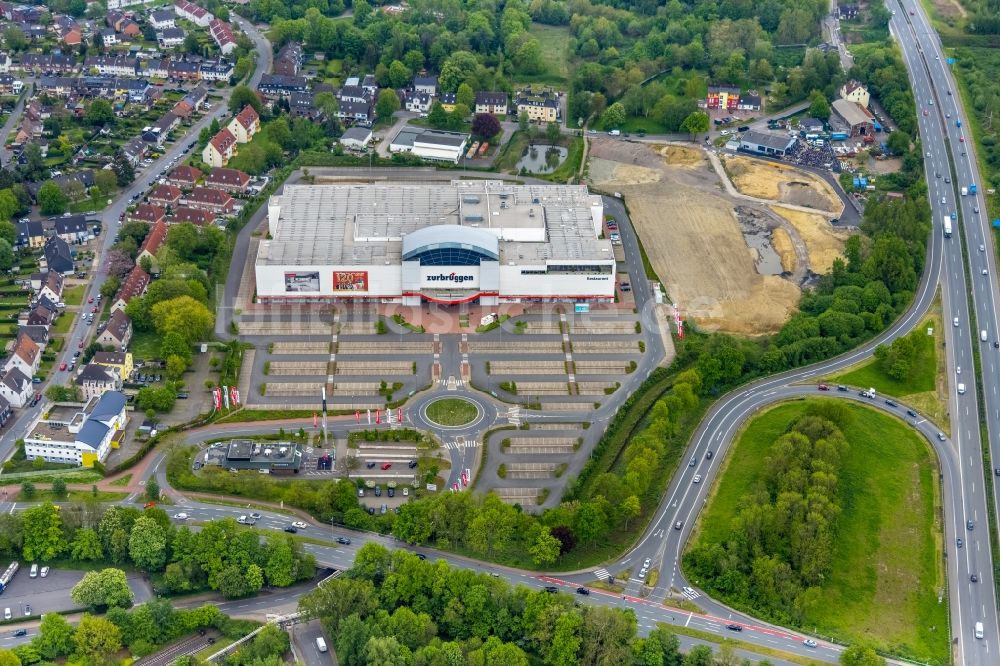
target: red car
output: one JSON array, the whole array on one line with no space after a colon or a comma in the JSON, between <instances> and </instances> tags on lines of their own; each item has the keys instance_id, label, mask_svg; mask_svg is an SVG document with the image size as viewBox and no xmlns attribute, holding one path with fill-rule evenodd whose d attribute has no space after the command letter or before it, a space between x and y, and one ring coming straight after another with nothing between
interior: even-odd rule
<instances>
[{"instance_id":1,"label":"red car","mask_svg":"<svg viewBox=\"0 0 1000 666\"><path fill-rule=\"evenodd\" d=\"M96 314L98 311L98 307L96 306L95 305L92 309L92 313Z\"/></svg>"},{"instance_id":2,"label":"red car","mask_svg":"<svg viewBox=\"0 0 1000 666\"><path fill-rule=\"evenodd\" d=\"M829 390L829 386L825 384L819 384L818 386L818 390L824 391L828 391Z\"/></svg>"},{"instance_id":3,"label":"red car","mask_svg":"<svg viewBox=\"0 0 1000 666\"><path fill-rule=\"evenodd\" d=\"M67 363L66 362L62 362L59 368L60 371L65 371L67 367Z\"/></svg>"},{"instance_id":4,"label":"red car","mask_svg":"<svg viewBox=\"0 0 1000 666\"><path fill-rule=\"evenodd\" d=\"M78 344L78 348L82 349L85 345L83 340L81 340Z\"/></svg>"},{"instance_id":5,"label":"red car","mask_svg":"<svg viewBox=\"0 0 1000 666\"><path fill-rule=\"evenodd\" d=\"M391 463L384 463L381 467L382 470L384 471L390 469L392 465Z\"/></svg>"},{"instance_id":6,"label":"red car","mask_svg":"<svg viewBox=\"0 0 1000 666\"><path fill-rule=\"evenodd\" d=\"M94 302L94 298L92 297L91 296L88 300L88 303L92 303Z\"/></svg>"},{"instance_id":7,"label":"red car","mask_svg":"<svg viewBox=\"0 0 1000 666\"><path fill-rule=\"evenodd\" d=\"M960 142L964 143L964 136L960 136Z\"/></svg>"},{"instance_id":8,"label":"red car","mask_svg":"<svg viewBox=\"0 0 1000 666\"><path fill-rule=\"evenodd\" d=\"M152 508L156 506L155 502L148 502L144 504L144 509L147 509Z\"/></svg>"},{"instance_id":9,"label":"red car","mask_svg":"<svg viewBox=\"0 0 1000 666\"><path fill-rule=\"evenodd\" d=\"M927 117L928 115L928 111L929 110L925 109L923 111L923 116Z\"/></svg>"}]
</instances>

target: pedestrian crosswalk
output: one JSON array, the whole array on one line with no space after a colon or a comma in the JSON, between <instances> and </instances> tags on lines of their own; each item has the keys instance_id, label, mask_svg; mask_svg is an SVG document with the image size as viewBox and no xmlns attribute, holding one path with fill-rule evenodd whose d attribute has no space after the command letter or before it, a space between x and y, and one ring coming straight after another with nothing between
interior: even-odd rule
<instances>
[{"instance_id":1,"label":"pedestrian crosswalk","mask_svg":"<svg viewBox=\"0 0 1000 666\"><path fill-rule=\"evenodd\" d=\"M475 440L468 440L464 442L449 442L445 443L446 448L453 450L461 450L467 448L476 448L480 446L479 442Z\"/></svg>"},{"instance_id":2,"label":"pedestrian crosswalk","mask_svg":"<svg viewBox=\"0 0 1000 666\"><path fill-rule=\"evenodd\" d=\"M682 592L683 596L690 600L693 600L701 596L701 594L692 588L686 586L682 588Z\"/></svg>"},{"instance_id":3,"label":"pedestrian crosswalk","mask_svg":"<svg viewBox=\"0 0 1000 666\"><path fill-rule=\"evenodd\" d=\"M595 571L594 574L598 579L603 581L610 577L610 573L604 568L600 568Z\"/></svg>"}]
</instances>

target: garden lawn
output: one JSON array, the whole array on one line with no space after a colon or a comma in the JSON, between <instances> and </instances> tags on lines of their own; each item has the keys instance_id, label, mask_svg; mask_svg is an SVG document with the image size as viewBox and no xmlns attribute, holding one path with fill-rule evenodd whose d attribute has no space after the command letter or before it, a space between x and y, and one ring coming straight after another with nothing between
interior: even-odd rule
<instances>
[{"instance_id":1,"label":"garden lawn","mask_svg":"<svg viewBox=\"0 0 1000 666\"><path fill-rule=\"evenodd\" d=\"M136 331L133 335L129 347L134 359L142 359L146 361L153 359L159 358L160 340L156 333L152 331Z\"/></svg>"},{"instance_id":2,"label":"garden lawn","mask_svg":"<svg viewBox=\"0 0 1000 666\"><path fill-rule=\"evenodd\" d=\"M839 473L842 513L838 522L832 571L820 594L821 603L806 613L802 627L847 643L868 639L881 648L922 662L949 663L949 630L947 606L937 601L945 586L941 555L943 549L936 461L926 442L901 421L860 405L845 404L851 420L840 426L851 448ZM700 521L697 536L699 541L718 542L725 539L743 498L763 473L769 447L811 404L828 399L816 398L782 404L757 416L742 433L730 453L709 504Z\"/></svg>"},{"instance_id":3,"label":"garden lawn","mask_svg":"<svg viewBox=\"0 0 1000 666\"><path fill-rule=\"evenodd\" d=\"M68 305L82 305L83 296L85 289L85 285L75 285L64 290L63 295L63 301Z\"/></svg>"}]
</instances>

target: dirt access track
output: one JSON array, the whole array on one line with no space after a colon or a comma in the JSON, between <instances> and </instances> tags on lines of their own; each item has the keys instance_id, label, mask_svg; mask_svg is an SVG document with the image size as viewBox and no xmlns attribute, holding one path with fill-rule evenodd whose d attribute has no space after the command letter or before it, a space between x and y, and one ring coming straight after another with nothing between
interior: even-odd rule
<instances>
[{"instance_id":1,"label":"dirt access track","mask_svg":"<svg viewBox=\"0 0 1000 666\"><path fill-rule=\"evenodd\" d=\"M819 177L784 164L741 156L723 158L723 163L733 183L739 192L747 195L780 203L786 203L827 212L841 211L844 205L828 183Z\"/></svg>"},{"instance_id":2,"label":"dirt access track","mask_svg":"<svg viewBox=\"0 0 1000 666\"><path fill-rule=\"evenodd\" d=\"M809 269L824 273L842 246L842 239L826 229L830 224L820 215L801 214L791 219L784 209L729 196L700 146L654 145L596 137L591 145L587 179L600 190L621 192L651 264L686 319L693 319L700 328L749 335L773 334L795 312L800 294L800 285L779 275L765 275L757 272L757 254L748 244L735 211L737 206L752 207L773 219L775 249L780 255L782 268L792 273L797 262L791 249L795 242L805 243L810 263L818 264L815 268L798 266L800 274ZM787 188L789 203L814 207L825 204L834 211L841 201L823 180L793 170L762 185L752 196L779 202L783 194L778 181L791 179L804 185Z\"/></svg>"}]
</instances>

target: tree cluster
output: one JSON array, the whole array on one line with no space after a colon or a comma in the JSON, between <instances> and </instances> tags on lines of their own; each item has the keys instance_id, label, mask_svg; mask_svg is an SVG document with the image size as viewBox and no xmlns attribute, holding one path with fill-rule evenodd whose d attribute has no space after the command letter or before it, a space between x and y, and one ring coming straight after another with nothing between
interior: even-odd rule
<instances>
[{"instance_id":1,"label":"tree cluster","mask_svg":"<svg viewBox=\"0 0 1000 666\"><path fill-rule=\"evenodd\" d=\"M877 345L874 354L881 371L894 380L901 381L905 380L910 376L921 342L921 336L925 336L924 331L916 330L905 336L898 338L889 345Z\"/></svg>"},{"instance_id":2,"label":"tree cluster","mask_svg":"<svg viewBox=\"0 0 1000 666\"><path fill-rule=\"evenodd\" d=\"M585 666L616 664L623 666L691 666L716 664L711 648L695 649L682 658L678 639L662 624L641 639L637 633L637 619L633 611L601 606L574 604L571 596L511 587L501 579L466 569L453 569L443 561L423 561L405 550L391 551L370 542L359 551L352 569L346 575L331 581L300 600L300 609L322 621L328 635L334 637L338 661L345 666L392 665L446 666L451 664Z\"/></svg>"},{"instance_id":3,"label":"tree cluster","mask_svg":"<svg viewBox=\"0 0 1000 666\"><path fill-rule=\"evenodd\" d=\"M836 519L842 509L837 480L842 462L849 450L849 445L836 423L826 418L830 413L804 415L770 446L763 475L749 495L741 499L739 513L733 518L730 532L719 542L701 541L685 555L684 561L689 573L728 603L778 623L800 623L807 612L823 601L821 587L831 568L836 531Z\"/></svg>"},{"instance_id":4,"label":"tree cluster","mask_svg":"<svg viewBox=\"0 0 1000 666\"><path fill-rule=\"evenodd\" d=\"M140 509L113 506L103 510L99 505L68 505L60 511L50 502L0 517L0 553L30 561L49 561L61 557L80 562L104 562L114 565L129 565L160 577L166 591L177 593L208 589L217 590L227 598L250 596L265 586L285 587L314 575L315 561L312 555L303 552L300 544L283 533L273 533L262 543L259 533L239 525L232 519L212 521L196 533L185 527L176 528L161 508ZM123 574L117 568L88 573L73 591L73 599L86 607L99 608L130 605L132 597Z\"/></svg>"}]
</instances>

